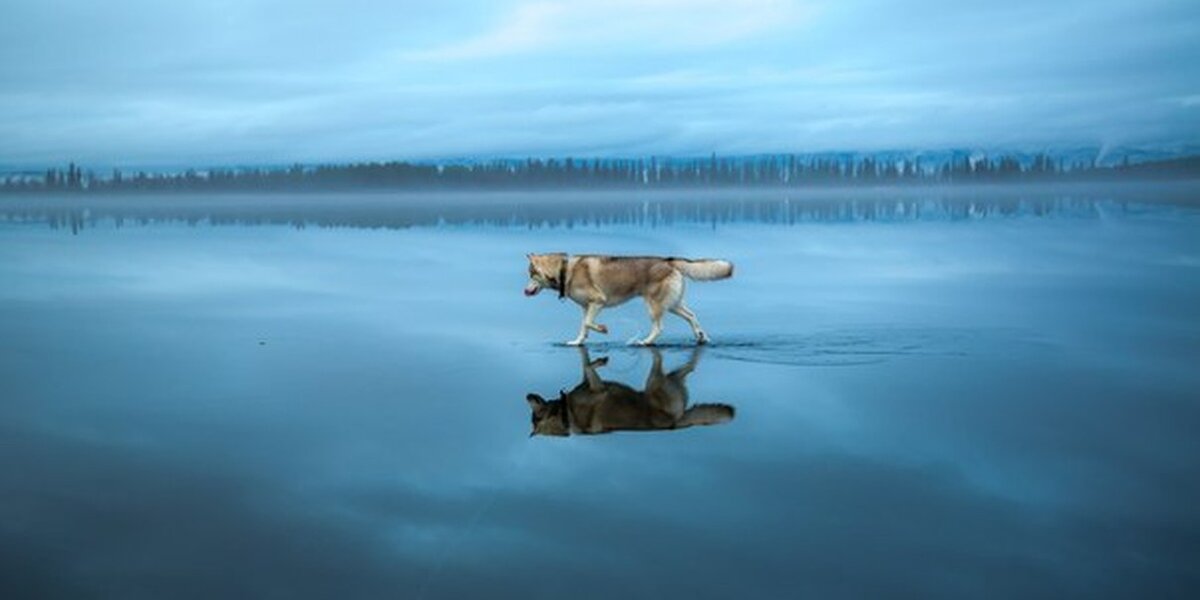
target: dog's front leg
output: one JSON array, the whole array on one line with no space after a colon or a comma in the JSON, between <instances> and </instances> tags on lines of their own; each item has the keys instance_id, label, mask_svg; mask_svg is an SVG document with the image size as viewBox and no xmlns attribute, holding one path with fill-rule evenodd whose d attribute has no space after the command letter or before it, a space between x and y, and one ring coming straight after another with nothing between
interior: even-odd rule
<instances>
[{"instance_id":1,"label":"dog's front leg","mask_svg":"<svg viewBox=\"0 0 1200 600\"><path fill-rule=\"evenodd\" d=\"M609 358L605 357L601 357L593 361L591 360L586 347L581 346L580 349L584 381L588 386L589 390L596 392L603 390L604 386L604 382L597 373L596 369L607 364Z\"/></svg>"},{"instance_id":2,"label":"dog's front leg","mask_svg":"<svg viewBox=\"0 0 1200 600\"><path fill-rule=\"evenodd\" d=\"M585 326L591 330L603 334L608 334L608 329L605 325L594 323L603 307L603 301L594 301L589 304L587 312L585 314Z\"/></svg>"},{"instance_id":3,"label":"dog's front leg","mask_svg":"<svg viewBox=\"0 0 1200 600\"><path fill-rule=\"evenodd\" d=\"M565 343L570 346L578 346L583 344L587 337L589 330L597 327L593 322L601 307L600 303L589 303L585 309L579 332L575 339Z\"/></svg>"}]
</instances>

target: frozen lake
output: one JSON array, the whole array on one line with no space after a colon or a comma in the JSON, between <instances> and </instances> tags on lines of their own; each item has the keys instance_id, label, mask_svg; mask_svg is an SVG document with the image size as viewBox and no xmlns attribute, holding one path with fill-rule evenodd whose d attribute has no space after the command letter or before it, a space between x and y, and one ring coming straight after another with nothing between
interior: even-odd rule
<instances>
[{"instance_id":1,"label":"frozen lake","mask_svg":"<svg viewBox=\"0 0 1200 600\"><path fill-rule=\"evenodd\" d=\"M5 597L681 597L1195 597L1200 582L1200 192L1178 187L1105 189L846 190L808 196L780 192L622 195L491 194L262 197L0 197L0 589ZM715 342L697 353L685 324L670 315L660 351L624 346L649 326L640 301L602 314L609 336L593 334L587 354L556 344L574 335L581 311L549 294L525 299L526 253L550 251L722 257L738 265L733 280L689 284L688 301ZM734 418L710 426L565 437L531 436L530 393L554 400L583 381L587 359L604 383L658 389L674 369L692 404L726 404Z\"/></svg>"}]
</instances>

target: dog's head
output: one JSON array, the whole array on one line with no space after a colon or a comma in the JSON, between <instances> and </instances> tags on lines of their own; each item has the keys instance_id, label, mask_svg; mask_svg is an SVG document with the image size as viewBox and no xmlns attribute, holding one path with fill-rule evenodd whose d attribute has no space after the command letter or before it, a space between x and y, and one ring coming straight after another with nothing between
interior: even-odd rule
<instances>
[{"instance_id":1,"label":"dog's head","mask_svg":"<svg viewBox=\"0 0 1200 600\"><path fill-rule=\"evenodd\" d=\"M563 268L566 261L566 255L561 253L554 253L550 254L527 254L528 262L529 281L524 289L525 296L533 296L539 293L543 288L560 289L563 283L561 280Z\"/></svg>"},{"instance_id":2,"label":"dog's head","mask_svg":"<svg viewBox=\"0 0 1200 600\"><path fill-rule=\"evenodd\" d=\"M530 436L538 435L557 436L564 437L570 434L569 418L565 401L561 399L557 401L547 401L538 394L530 393L525 397L532 412L532 428Z\"/></svg>"}]
</instances>

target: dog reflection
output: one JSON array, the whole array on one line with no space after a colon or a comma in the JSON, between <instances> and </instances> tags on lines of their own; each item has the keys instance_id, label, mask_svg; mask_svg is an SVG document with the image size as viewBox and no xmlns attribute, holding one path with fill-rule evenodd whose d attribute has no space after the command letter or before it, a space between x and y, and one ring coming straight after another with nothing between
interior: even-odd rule
<instances>
[{"instance_id":1,"label":"dog reflection","mask_svg":"<svg viewBox=\"0 0 1200 600\"><path fill-rule=\"evenodd\" d=\"M664 375L662 356L658 349L652 349L653 363L643 392L621 383L602 379L596 370L608 363L607 357L591 360L586 348L580 348L583 374L583 381L569 392L562 392L558 400L548 401L538 394L529 393L526 398L532 411L532 435L567 436L573 434L596 434L617 431L636 431L680 429L698 425L712 425L730 422L734 417L734 406L716 403L689 405L686 378L695 368L700 355L699 349L694 350L686 364Z\"/></svg>"}]
</instances>

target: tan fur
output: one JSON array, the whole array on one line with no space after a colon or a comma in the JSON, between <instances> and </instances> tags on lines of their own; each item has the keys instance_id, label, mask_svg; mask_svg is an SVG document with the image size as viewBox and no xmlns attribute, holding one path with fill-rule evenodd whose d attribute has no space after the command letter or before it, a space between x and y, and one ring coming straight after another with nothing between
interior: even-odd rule
<instances>
[{"instance_id":1,"label":"tan fur","mask_svg":"<svg viewBox=\"0 0 1200 600\"><path fill-rule=\"evenodd\" d=\"M530 279L525 289L526 295L535 295L545 288L557 290L583 308L584 315L578 336L566 344L579 345L585 341L589 331L608 333L607 327L594 321L602 308L618 305L640 295L646 302L652 324L651 332L638 343L649 346L655 342L662 330L661 319L665 312L672 312L689 323L699 344L707 343L708 338L695 316L684 304L684 276L701 282L732 277L733 265L725 260L587 255L570 256L564 253L528 254Z\"/></svg>"},{"instance_id":2,"label":"tan fur","mask_svg":"<svg viewBox=\"0 0 1200 600\"><path fill-rule=\"evenodd\" d=\"M591 361L586 349L580 347L583 381L569 392L563 393L558 400L548 401L536 394L528 394L526 398L532 412L533 429L531 435L567 436L573 434L596 434L617 431L634 431L682 429L696 425L711 425L729 422L734 418L735 408L726 404L701 404L689 406L686 378L695 368L699 358L699 348L695 350L686 364L664 375L662 357L657 349L653 350L653 364L643 390L637 390L618 382L603 380L596 369L607 364L607 357Z\"/></svg>"}]
</instances>

